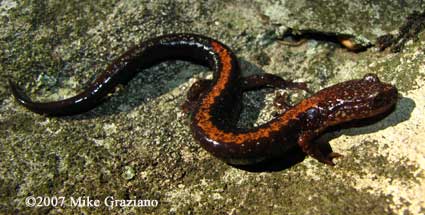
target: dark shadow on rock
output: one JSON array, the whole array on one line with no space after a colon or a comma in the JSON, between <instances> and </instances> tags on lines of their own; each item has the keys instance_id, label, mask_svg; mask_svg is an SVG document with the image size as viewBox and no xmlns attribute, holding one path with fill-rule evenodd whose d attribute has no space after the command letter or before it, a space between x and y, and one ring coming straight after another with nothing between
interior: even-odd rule
<instances>
[{"instance_id":1,"label":"dark shadow on rock","mask_svg":"<svg viewBox=\"0 0 425 215\"><path fill-rule=\"evenodd\" d=\"M266 160L262 162L252 165L232 165L233 167L250 172L275 172L285 170L301 162L305 159L306 155L305 154L301 149L300 147L296 146L295 147L291 149L286 153L280 157Z\"/></svg>"}]
</instances>

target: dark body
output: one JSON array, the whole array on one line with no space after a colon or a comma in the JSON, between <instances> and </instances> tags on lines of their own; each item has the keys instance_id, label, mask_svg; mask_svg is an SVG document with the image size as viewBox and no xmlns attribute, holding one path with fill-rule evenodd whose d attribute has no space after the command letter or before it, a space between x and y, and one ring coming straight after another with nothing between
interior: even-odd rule
<instances>
[{"instance_id":1,"label":"dark body","mask_svg":"<svg viewBox=\"0 0 425 215\"><path fill-rule=\"evenodd\" d=\"M25 95L16 84L10 81L12 92L18 102L34 112L51 116L71 115L85 112L95 107L119 84L126 83L139 71L164 61L174 59L189 61L209 67L214 72L212 80L202 80L193 86L185 109L191 113L191 126L194 137L204 148L215 156L231 164L253 164L267 159L281 156L297 144L308 154L325 163L333 165L332 159L340 155L336 153L323 154L313 140L328 127L353 120L368 118L381 114L391 109L396 103L398 94L396 88L392 85L380 82L376 75L370 74L361 79L347 81L324 89L307 98L274 119L260 126L252 128L239 128L235 127L240 111L239 104L243 92L266 87L307 89L302 83L294 83L270 74L255 75L247 77L241 77L238 62L235 56L227 46L211 38L192 34L173 34L158 37L148 40L129 50L112 62L102 74L85 90L76 96L63 100L51 102L34 102Z\"/></svg>"}]
</instances>

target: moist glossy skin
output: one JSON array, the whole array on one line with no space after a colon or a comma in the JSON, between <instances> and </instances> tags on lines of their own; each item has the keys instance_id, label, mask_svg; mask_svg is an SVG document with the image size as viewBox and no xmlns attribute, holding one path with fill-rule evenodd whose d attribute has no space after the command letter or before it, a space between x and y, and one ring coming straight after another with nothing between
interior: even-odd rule
<instances>
[{"instance_id":1,"label":"moist glossy skin","mask_svg":"<svg viewBox=\"0 0 425 215\"><path fill-rule=\"evenodd\" d=\"M105 71L85 91L71 98L59 101L41 103L32 101L10 80L10 86L13 94L18 102L33 112L53 116L70 115L82 113L96 107L119 84L127 82L139 71L166 60L175 59L186 60L209 67L213 72L213 80L202 80L194 85L191 89L184 109L191 113L191 127L195 138L204 148L215 156L231 164L242 165L256 163L269 158L283 156L287 150L298 144L304 152L322 162L328 164L333 165L332 159L340 155L336 153L323 154L313 140L328 127L353 120L368 118L381 114L391 109L397 101L397 91L394 86L380 82L377 76L369 73L362 79L348 81L324 89L304 100L269 122L258 127L250 128L239 128L235 127L240 111L240 101L243 92L267 87L280 88L295 88L307 90L303 83L294 83L270 74L255 75L247 77L240 77L239 65L235 56L227 46L213 39L198 35L188 34L173 34L150 39L131 49L112 62Z\"/></svg>"},{"instance_id":2,"label":"moist glossy skin","mask_svg":"<svg viewBox=\"0 0 425 215\"><path fill-rule=\"evenodd\" d=\"M199 123L193 125L196 137L207 150L230 163L241 165L255 163L268 158L277 157L281 156L290 148L297 144L302 148L304 152L322 162L330 165L334 165L331 159L341 156L337 153L323 154L313 140L322 133L326 128L354 120L365 119L373 117L389 111L393 108L397 101L397 91L395 87L389 84L380 82L377 76L373 74L369 74L360 79L347 81L324 89L320 91L291 108L271 121L258 127L250 129L243 129L233 128L221 129L213 126L205 128L201 127L206 125L197 125L203 122L194 120Z\"/></svg>"}]
</instances>

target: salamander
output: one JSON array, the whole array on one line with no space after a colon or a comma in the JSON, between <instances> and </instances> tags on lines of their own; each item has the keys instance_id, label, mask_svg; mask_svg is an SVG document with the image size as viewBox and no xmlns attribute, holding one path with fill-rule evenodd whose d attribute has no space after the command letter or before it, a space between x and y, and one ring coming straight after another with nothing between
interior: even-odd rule
<instances>
[{"instance_id":1,"label":"salamander","mask_svg":"<svg viewBox=\"0 0 425 215\"><path fill-rule=\"evenodd\" d=\"M283 156L291 148L298 146L307 154L326 164L334 165L333 159L341 155L333 152L327 154L321 151L314 140L329 127L355 120L370 118L392 110L397 102L398 94L396 87L390 84L381 82L375 74L368 74L361 78L340 83L323 89L298 103L268 122L252 128L240 128L236 126L241 108L241 97L244 92L264 88L286 88L308 90L305 84L285 80L278 76L265 73L242 77L240 73L240 67L236 57L229 47L218 41L204 36L192 34L170 34L149 39L139 45L133 47L117 58L83 91L75 96L63 100L48 102L36 102L31 100L13 81L9 80L11 91L17 102L33 112L50 116L57 116L78 114L88 111L101 103L118 84L126 84L137 72L167 60L185 60L208 67L213 71L213 80L199 80L190 88L186 102L183 106L185 111L190 112L190 124L193 135L203 148L218 158L230 164L239 165L254 164L272 158Z\"/></svg>"}]
</instances>

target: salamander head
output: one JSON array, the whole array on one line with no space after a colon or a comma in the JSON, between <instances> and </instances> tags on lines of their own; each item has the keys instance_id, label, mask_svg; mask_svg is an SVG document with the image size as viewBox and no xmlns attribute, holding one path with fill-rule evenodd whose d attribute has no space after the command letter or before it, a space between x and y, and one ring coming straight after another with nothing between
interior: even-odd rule
<instances>
[{"instance_id":1,"label":"salamander head","mask_svg":"<svg viewBox=\"0 0 425 215\"><path fill-rule=\"evenodd\" d=\"M314 97L319 98L318 106L321 113L322 123L325 123L325 126L329 126L352 120L370 118L386 113L393 108L396 103L398 98L398 94L397 90L393 85L381 82L375 74L367 74L361 79L353 80L341 83L319 91Z\"/></svg>"}]
</instances>

